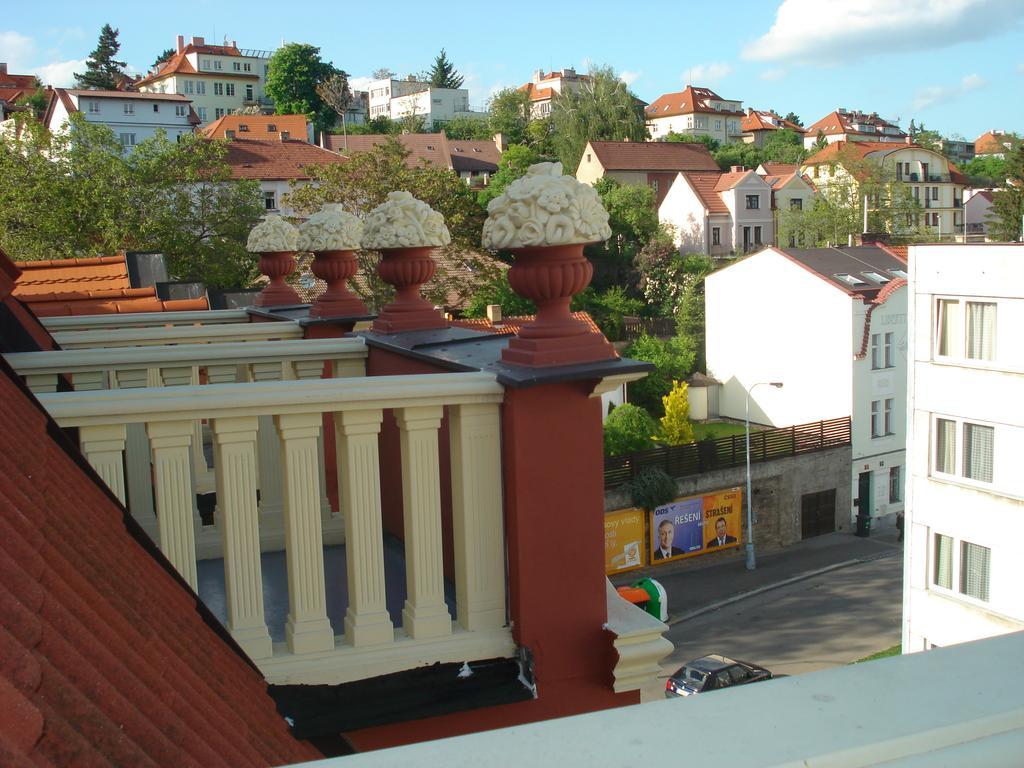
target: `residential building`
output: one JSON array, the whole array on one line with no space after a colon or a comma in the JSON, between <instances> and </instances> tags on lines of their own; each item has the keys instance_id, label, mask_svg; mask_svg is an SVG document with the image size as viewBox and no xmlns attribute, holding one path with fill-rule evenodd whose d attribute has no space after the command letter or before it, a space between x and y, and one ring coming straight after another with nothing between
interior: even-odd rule
<instances>
[{"instance_id":1,"label":"residential building","mask_svg":"<svg viewBox=\"0 0 1024 768\"><path fill-rule=\"evenodd\" d=\"M235 42L222 45L207 44L203 37L194 37L187 45L179 34L176 39L175 53L154 71L135 84L139 91L151 93L182 94L190 99L203 126L242 107L259 107L266 111L273 111L273 105L265 93L266 76L272 51L266 50L240 49Z\"/></svg>"},{"instance_id":2,"label":"residential building","mask_svg":"<svg viewBox=\"0 0 1024 768\"><path fill-rule=\"evenodd\" d=\"M766 137L779 130L786 129L794 131L802 136L804 128L779 116L771 111L761 111L748 108L747 113L742 120L740 126L742 133L742 141L746 143L752 143L759 148L763 146Z\"/></svg>"},{"instance_id":3,"label":"residential building","mask_svg":"<svg viewBox=\"0 0 1024 768\"><path fill-rule=\"evenodd\" d=\"M979 136L974 143L974 151L976 156L985 155L993 155L1000 158L1004 158L1006 153L1019 145L1020 140L1017 135L1006 131L993 129Z\"/></svg>"},{"instance_id":4,"label":"residential building","mask_svg":"<svg viewBox=\"0 0 1024 768\"><path fill-rule=\"evenodd\" d=\"M653 141L663 141L670 133L711 138L721 144L734 143L743 140L742 120L745 116L741 101L724 99L710 89L687 85L684 91L664 94L644 109L650 136Z\"/></svg>"},{"instance_id":5,"label":"residential building","mask_svg":"<svg viewBox=\"0 0 1024 768\"><path fill-rule=\"evenodd\" d=\"M771 204L774 217L776 238L773 244L791 247L796 247L795 237L791 236L788 243L778 243L779 217L782 212L809 210L812 206L817 193L813 185L807 177L800 173L799 165L793 164L767 162L759 165L756 171L772 189Z\"/></svg>"},{"instance_id":6,"label":"residential building","mask_svg":"<svg viewBox=\"0 0 1024 768\"><path fill-rule=\"evenodd\" d=\"M765 178L740 166L736 166L726 173L679 172L658 207L659 221L672 227L676 244L682 252L697 252L715 256L747 253L774 242L774 216L772 206L772 188Z\"/></svg>"},{"instance_id":7,"label":"residential building","mask_svg":"<svg viewBox=\"0 0 1024 768\"><path fill-rule=\"evenodd\" d=\"M162 131L173 141L183 135L191 134L199 120L192 108L189 97L176 94L89 90L55 88L43 121L52 132L64 131L70 114L79 113L87 122L107 126L126 150Z\"/></svg>"},{"instance_id":8,"label":"residential building","mask_svg":"<svg viewBox=\"0 0 1024 768\"><path fill-rule=\"evenodd\" d=\"M368 107L370 119L385 116L395 121L414 118L423 120L423 130L431 130L454 118L468 118L485 119L488 113L470 110L468 89L435 88L430 83L416 80L399 80L390 78L371 82L368 86Z\"/></svg>"},{"instance_id":9,"label":"residential building","mask_svg":"<svg viewBox=\"0 0 1024 768\"><path fill-rule=\"evenodd\" d=\"M804 129L804 147L811 150L821 137L829 144L840 141L849 142L895 142L904 143L909 135L894 123L882 118L876 113L866 113L856 110L838 109Z\"/></svg>"},{"instance_id":10,"label":"residential building","mask_svg":"<svg viewBox=\"0 0 1024 768\"><path fill-rule=\"evenodd\" d=\"M207 138L279 139L281 133L286 133L289 139L305 140L310 143L314 143L313 127L306 115L250 115L224 115L201 129L201 133Z\"/></svg>"},{"instance_id":11,"label":"residential building","mask_svg":"<svg viewBox=\"0 0 1024 768\"><path fill-rule=\"evenodd\" d=\"M38 81L35 75L20 75L9 73L7 63L0 61L0 121L8 118L13 112L20 111L15 105L18 99L30 95L36 90Z\"/></svg>"},{"instance_id":12,"label":"residential building","mask_svg":"<svg viewBox=\"0 0 1024 768\"><path fill-rule=\"evenodd\" d=\"M393 137L382 134L367 134L346 136L337 134L325 134L320 142L324 148L346 155L367 151L396 137L408 153L405 162L407 167L414 168L424 163L429 165L448 168L472 186L485 185L497 170L500 159L502 142L499 134L493 141L481 140L454 140L448 138L443 130L437 133L406 133Z\"/></svg>"},{"instance_id":13,"label":"residential building","mask_svg":"<svg viewBox=\"0 0 1024 768\"><path fill-rule=\"evenodd\" d=\"M291 138L281 132L276 140L242 138L237 135L228 142L228 151L225 159L231 170L232 178L257 180L260 185L266 211L288 215L293 213L292 209L284 204L283 197L297 186L304 186L312 180L307 170L309 166L341 163L345 160L337 154L311 144L304 140Z\"/></svg>"},{"instance_id":14,"label":"residential building","mask_svg":"<svg viewBox=\"0 0 1024 768\"><path fill-rule=\"evenodd\" d=\"M992 206L994 189L967 189L965 193L964 212L967 230L967 241L987 241L989 221L992 214Z\"/></svg>"},{"instance_id":15,"label":"residential building","mask_svg":"<svg viewBox=\"0 0 1024 768\"><path fill-rule=\"evenodd\" d=\"M705 280L707 374L722 383L718 401L721 417L744 420L748 396L751 421L774 426L785 426L847 416L851 418L853 497L875 516L893 517L902 502L904 473L906 337L906 263L881 246L811 249L767 248L711 274ZM782 388L760 385L767 382L782 382Z\"/></svg>"},{"instance_id":16,"label":"residential building","mask_svg":"<svg viewBox=\"0 0 1024 768\"><path fill-rule=\"evenodd\" d=\"M923 245L910 247L910 368L908 386L908 474L904 576L903 640L904 654L1024 629L1024 563L1019 546L1024 534L1024 476L1019 463L1024 451L1024 348L1020 343L1020 330L1024 325L1024 245L968 244L964 245Z\"/></svg>"},{"instance_id":17,"label":"residential building","mask_svg":"<svg viewBox=\"0 0 1024 768\"><path fill-rule=\"evenodd\" d=\"M542 70L535 70L531 82L521 85L518 90L527 94L530 106L531 117L538 119L548 117L551 113L552 103L555 96L568 91L578 92L586 84L590 82L589 75L578 74L574 69L569 68L546 73Z\"/></svg>"},{"instance_id":18,"label":"residential building","mask_svg":"<svg viewBox=\"0 0 1024 768\"><path fill-rule=\"evenodd\" d=\"M599 179L607 176L625 184L641 184L653 187L656 195L656 204L660 205L677 175L682 172L720 173L720 169L705 146L699 143L655 142L631 142L591 141L586 145L575 175L578 180L592 185Z\"/></svg>"},{"instance_id":19,"label":"residential building","mask_svg":"<svg viewBox=\"0 0 1024 768\"><path fill-rule=\"evenodd\" d=\"M963 202L967 178L941 153L907 142L847 141L840 139L804 160L801 166L802 171L821 192L831 183L861 182L865 174L863 163L871 163L881 168L883 177L903 185L923 210L916 226L928 228L937 239L963 233ZM889 200L877 199L869 202L871 210L882 210L888 205Z\"/></svg>"},{"instance_id":20,"label":"residential building","mask_svg":"<svg viewBox=\"0 0 1024 768\"><path fill-rule=\"evenodd\" d=\"M938 143L938 149L943 154L951 161L959 165L963 165L968 163L976 157L975 143L967 141L947 139L943 138Z\"/></svg>"}]
</instances>

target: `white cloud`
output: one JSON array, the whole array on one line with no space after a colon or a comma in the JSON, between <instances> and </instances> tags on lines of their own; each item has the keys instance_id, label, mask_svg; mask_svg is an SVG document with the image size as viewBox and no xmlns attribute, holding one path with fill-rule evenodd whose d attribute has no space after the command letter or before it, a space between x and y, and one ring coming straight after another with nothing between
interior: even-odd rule
<instances>
[{"instance_id":1,"label":"white cloud","mask_svg":"<svg viewBox=\"0 0 1024 768\"><path fill-rule=\"evenodd\" d=\"M978 40L1002 34L1024 19L1024 4L1017 0L932 0L860 0L854 4L847 0L781 0L774 23L768 32L746 47L741 55L747 60L826 64L854 61L875 53L904 53L921 50L935 51L961 42Z\"/></svg>"},{"instance_id":2,"label":"white cloud","mask_svg":"<svg viewBox=\"0 0 1024 768\"><path fill-rule=\"evenodd\" d=\"M636 71L624 70L619 75L620 80L628 86L632 86L634 82L642 76L642 71Z\"/></svg>"},{"instance_id":3,"label":"white cloud","mask_svg":"<svg viewBox=\"0 0 1024 768\"><path fill-rule=\"evenodd\" d=\"M0 49L3 53L4 61L8 63L11 72L21 74L14 67L21 67L30 62L35 50L35 45L33 39L13 31L1 31L0 36Z\"/></svg>"},{"instance_id":4,"label":"white cloud","mask_svg":"<svg viewBox=\"0 0 1024 768\"><path fill-rule=\"evenodd\" d=\"M691 85L713 85L730 74L733 70L731 65L724 63L711 63L709 64L699 64L692 66L682 75L682 79Z\"/></svg>"},{"instance_id":5,"label":"white cloud","mask_svg":"<svg viewBox=\"0 0 1024 768\"><path fill-rule=\"evenodd\" d=\"M64 87L74 84L74 71L82 72L84 68L85 60L70 59L60 60L59 53L53 50L41 51L33 38L11 31L1 31L0 36L0 52L11 73L36 75L43 84Z\"/></svg>"},{"instance_id":6,"label":"white cloud","mask_svg":"<svg viewBox=\"0 0 1024 768\"><path fill-rule=\"evenodd\" d=\"M37 76L44 84L59 87L68 87L73 85L75 80L74 73L84 71L86 67L86 60L71 60L60 62L55 62L36 67L30 72Z\"/></svg>"},{"instance_id":7,"label":"white cloud","mask_svg":"<svg viewBox=\"0 0 1024 768\"><path fill-rule=\"evenodd\" d=\"M924 110L938 103L952 101L979 89L983 88L987 85L987 81L976 73L972 73L963 77L959 85L955 86L931 86L920 89L915 93L911 106L914 111Z\"/></svg>"},{"instance_id":8,"label":"white cloud","mask_svg":"<svg viewBox=\"0 0 1024 768\"><path fill-rule=\"evenodd\" d=\"M777 69L771 69L762 71L759 75L759 79L766 81L777 81L783 79L787 73L786 69L779 68Z\"/></svg>"}]
</instances>

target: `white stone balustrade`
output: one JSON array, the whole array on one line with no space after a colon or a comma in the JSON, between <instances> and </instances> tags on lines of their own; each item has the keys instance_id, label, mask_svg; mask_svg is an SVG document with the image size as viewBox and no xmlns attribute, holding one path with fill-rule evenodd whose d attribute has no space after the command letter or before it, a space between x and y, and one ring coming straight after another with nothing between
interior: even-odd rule
<instances>
[{"instance_id":1,"label":"white stone balustrade","mask_svg":"<svg viewBox=\"0 0 1024 768\"><path fill-rule=\"evenodd\" d=\"M117 473L125 430L132 425L145 425L152 451L161 550L191 585L196 585L196 547L189 453L195 421L208 420L213 435L229 631L273 683L333 683L362 679L427 664L511 656L515 648L506 619L499 410L504 390L489 373L447 374L268 381L38 394L40 401L62 427L78 427L89 442L90 460L101 474ZM259 431L268 420L274 429L280 470L289 602L283 642L272 643L264 615L259 531L263 521L256 504ZM379 434L385 409L394 412L400 437L407 600L396 627L386 601L389 574L385 572L381 495ZM348 606L343 626L331 626L326 614L329 590L324 571L320 442L324 414L333 414L340 499L345 529ZM453 622L444 600L439 434L445 412L450 421L457 622ZM235 363L228 361L211 369L226 378Z\"/></svg>"},{"instance_id":2,"label":"white stone balustrade","mask_svg":"<svg viewBox=\"0 0 1024 768\"><path fill-rule=\"evenodd\" d=\"M292 322L261 322L257 323L236 323L212 325L186 325L141 327L52 332L52 337L65 350L101 347L127 347L178 344L217 343L301 339L304 334L302 327Z\"/></svg>"},{"instance_id":3,"label":"white stone balustrade","mask_svg":"<svg viewBox=\"0 0 1024 768\"><path fill-rule=\"evenodd\" d=\"M74 331L109 330L128 328L152 328L164 326L187 325L198 325L207 326L224 324L247 323L251 320L248 312L242 308L233 310L205 310L189 311L132 313L101 315L86 315L59 317L46 317L39 319L49 332Z\"/></svg>"}]
</instances>

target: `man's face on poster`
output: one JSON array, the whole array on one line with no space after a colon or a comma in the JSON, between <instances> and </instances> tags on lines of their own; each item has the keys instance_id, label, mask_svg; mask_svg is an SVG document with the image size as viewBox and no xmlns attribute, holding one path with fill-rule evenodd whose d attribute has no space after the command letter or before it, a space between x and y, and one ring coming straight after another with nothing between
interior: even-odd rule
<instances>
[{"instance_id":1,"label":"man's face on poster","mask_svg":"<svg viewBox=\"0 0 1024 768\"><path fill-rule=\"evenodd\" d=\"M659 545L662 550L669 551L671 550L674 533L674 525L670 522L666 520L661 523L658 529Z\"/></svg>"},{"instance_id":2,"label":"man's face on poster","mask_svg":"<svg viewBox=\"0 0 1024 768\"><path fill-rule=\"evenodd\" d=\"M719 518L716 522L716 536L720 539L724 539L726 535L726 522L723 518Z\"/></svg>"}]
</instances>

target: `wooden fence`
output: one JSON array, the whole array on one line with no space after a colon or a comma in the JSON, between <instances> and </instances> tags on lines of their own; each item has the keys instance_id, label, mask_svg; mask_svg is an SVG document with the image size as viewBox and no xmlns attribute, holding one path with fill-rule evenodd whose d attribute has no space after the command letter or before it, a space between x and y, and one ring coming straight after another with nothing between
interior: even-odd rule
<instances>
[{"instance_id":1,"label":"wooden fence","mask_svg":"<svg viewBox=\"0 0 1024 768\"><path fill-rule=\"evenodd\" d=\"M629 340L634 340L645 334L662 338L673 337L676 333L676 322L674 317L660 318L644 318L633 316L623 316L623 338Z\"/></svg>"},{"instance_id":2,"label":"wooden fence","mask_svg":"<svg viewBox=\"0 0 1024 768\"><path fill-rule=\"evenodd\" d=\"M659 467L672 477L681 477L718 469L742 466L745 462L745 435L741 434L676 446L662 446L649 450L605 459L604 479L605 489L615 488L628 482L646 467ZM750 459L752 463L772 460L847 445L851 443L851 421L849 416L787 427L750 432Z\"/></svg>"}]
</instances>

